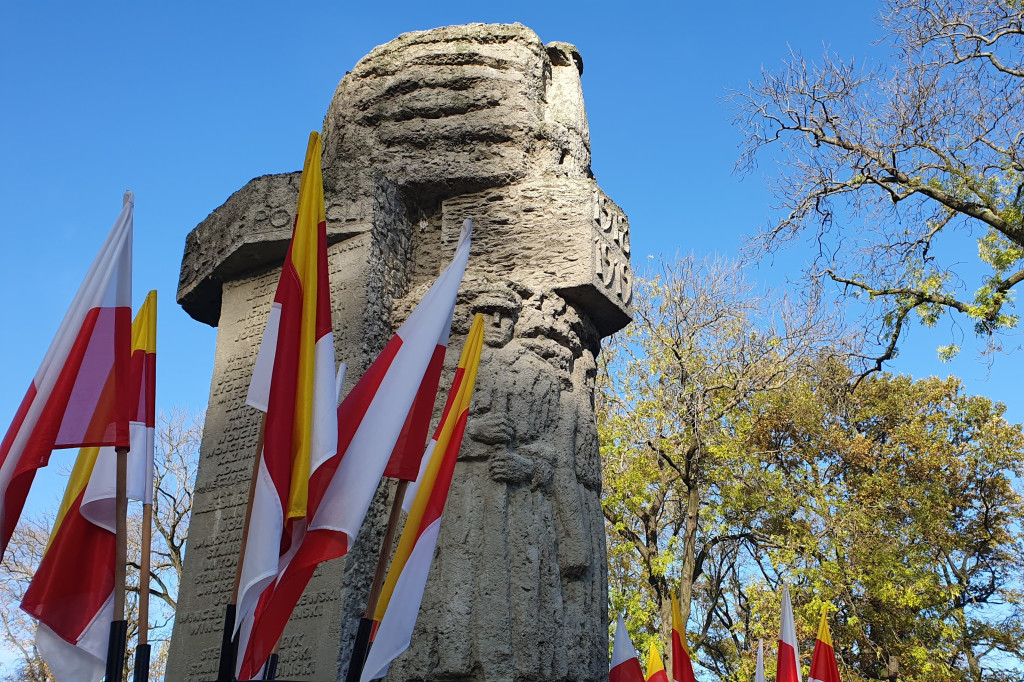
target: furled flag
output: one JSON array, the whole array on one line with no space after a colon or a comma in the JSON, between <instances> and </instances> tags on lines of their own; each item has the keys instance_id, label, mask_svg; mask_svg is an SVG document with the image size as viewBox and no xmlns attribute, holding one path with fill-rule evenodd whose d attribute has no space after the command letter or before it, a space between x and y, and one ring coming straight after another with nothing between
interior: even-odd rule
<instances>
[{"instance_id":1,"label":"furled flag","mask_svg":"<svg viewBox=\"0 0 1024 682\"><path fill-rule=\"evenodd\" d=\"M776 682L800 682L801 679L798 648L793 613L787 584L783 584L782 595L781 625L778 650Z\"/></svg>"},{"instance_id":2,"label":"furled flag","mask_svg":"<svg viewBox=\"0 0 1024 682\"><path fill-rule=\"evenodd\" d=\"M841 682L835 656L834 648L827 621L827 606L823 605L822 612L809 675L809 682Z\"/></svg>"},{"instance_id":3,"label":"furled flag","mask_svg":"<svg viewBox=\"0 0 1024 682\"><path fill-rule=\"evenodd\" d=\"M695 678L689 651L686 643L685 628L682 619L678 601L673 592L671 596L672 608L672 642L671 640L673 682L695 682Z\"/></svg>"},{"instance_id":4,"label":"furled flag","mask_svg":"<svg viewBox=\"0 0 1024 682\"><path fill-rule=\"evenodd\" d=\"M0 446L0 553L2 557L19 518L36 470L46 465L53 449L78 447L129 446L128 405L129 360L131 337L131 283L133 208L133 194L126 192L122 209L72 302Z\"/></svg>"},{"instance_id":5,"label":"furled flag","mask_svg":"<svg viewBox=\"0 0 1024 682\"><path fill-rule=\"evenodd\" d=\"M765 678L764 657L763 639L759 639L758 646L758 650L756 662L755 678L755 682L766 682Z\"/></svg>"},{"instance_id":6,"label":"furled flag","mask_svg":"<svg viewBox=\"0 0 1024 682\"><path fill-rule=\"evenodd\" d=\"M477 314L466 341L441 419L427 449L429 461L419 484L377 605L374 620L378 627L361 676L362 682L385 676L391 661L408 648L421 603L439 532L441 519L466 425L483 343L484 323L482 315Z\"/></svg>"},{"instance_id":7,"label":"furled flag","mask_svg":"<svg viewBox=\"0 0 1024 682\"><path fill-rule=\"evenodd\" d=\"M609 682L646 682L635 650L630 639L623 619L620 614L617 623L609 673Z\"/></svg>"},{"instance_id":8,"label":"furled flag","mask_svg":"<svg viewBox=\"0 0 1024 682\"><path fill-rule=\"evenodd\" d=\"M240 630L239 651L245 652L259 599L272 591L274 581L297 548L307 525L308 491L311 473L337 453L337 400L335 386L335 361L326 249L326 223L321 166L321 143L319 133L311 132L303 167L293 232L257 358L246 403L266 413L263 446L255 479L238 595L236 628Z\"/></svg>"},{"instance_id":9,"label":"furled flag","mask_svg":"<svg viewBox=\"0 0 1024 682\"><path fill-rule=\"evenodd\" d=\"M259 670L277 642L292 612L319 562L343 556L354 541L404 427L417 395L439 346L446 345L458 291L469 257L472 223L465 220L452 263L442 272L415 309L353 388L337 410L338 428L338 453L312 471L309 484L309 525L298 549L278 578L271 593L259 601L248 642L240 668L240 676L250 676Z\"/></svg>"},{"instance_id":10,"label":"furled flag","mask_svg":"<svg viewBox=\"0 0 1024 682\"><path fill-rule=\"evenodd\" d=\"M646 682L668 682L668 678L662 660L654 643L651 642L647 665L647 673Z\"/></svg>"},{"instance_id":11,"label":"furled flag","mask_svg":"<svg viewBox=\"0 0 1024 682\"><path fill-rule=\"evenodd\" d=\"M94 682L103 677L113 605L115 550L116 455L113 446L84 448L80 450L54 524L45 553L22 601L22 608L39 621L36 634L37 648L58 682ZM152 503L155 408L156 292L151 290L132 324L130 450L128 457L127 493L130 498Z\"/></svg>"}]
</instances>

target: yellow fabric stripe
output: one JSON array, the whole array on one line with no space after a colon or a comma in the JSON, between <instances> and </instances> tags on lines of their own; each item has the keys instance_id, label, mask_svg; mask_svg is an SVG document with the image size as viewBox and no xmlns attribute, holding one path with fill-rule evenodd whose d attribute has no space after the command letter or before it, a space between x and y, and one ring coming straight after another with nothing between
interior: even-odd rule
<instances>
[{"instance_id":1,"label":"yellow fabric stripe","mask_svg":"<svg viewBox=\"0 0 1024 682\"><path fill-rule=\"evenodd\" d=\"M386 610L398 579L415 545L428 502L433 492L437 477L451 440L454 429L462 414L468 410L473 395L483 342L484 323L482 314L477 314L463 348L458 367L464 369L463 379L455 399L439 434L434 449L406 521L401 537L375 610L375 620L380 622Z\"/></svg>"},{"instance_id":2,"label":"yellow fabric stripe","mask_svg":"<svg viewBox=\"0 0 1024 682\"><path fill-rule=\"evenodd\" d=\"M301 179L295 228L291 248L291 262L299 278L302 295L302 305L299 356L292 435L292 468L286 519L305 517L307 512L308 488L315 374L315 353L318 300L318 278L328 274L318 272L318 225L326 221L321 166L321 141L318 133L310 132Z\"/></svg>"},{"instance_id":3,"label":"yellow fabric stripe","mask_svg":"<svg viewBox=\"0 0 1024 682\"><path fill-rule=\"evenodd\" d=\"M828 605L823 603L817 638L817 639L828 645L829 647L833 647L833 643L831 637L828 625L827 618Z\"/></svg>"},{"instance_id":4,"label":"yellow fabric stripe","mask_svg":"<svg viewBox=\"0 0 1024 682\"><path fill-rule=\"evenodd\" d=\"M48 549L71 506L88 484L99 452L99 447L81 448L72 471L47 544ZM148 353L156 353L156 314L157 292L150 291L132 323L132 350L144 350Z\"/></svg>"},{"instance_id":5,"label":"yellow fabric stripe","mask_svg":"<svg viewBox=\"0 0 1024 682\"><path fill-rule=\"evenodd\" d=\"M151 290L139 310L133 322L132 329L132 351L142 350L148 354L156 352L156 328L157 290Z\"/></svg>"},{"instance_id":6,"label":"yellow fabric stripe","mask_svg":"<svg viewBox=\"0 0 1024 682\"><path fill-rule=\"evenodd\" d=\"M654 674L665 670L659 653L654 643L652 641L650 648L647 665L647 672L646 676L649 680Z\"/></svg>"},{"instance_id":7,"label":"yellow fabric stripe","mask_svg":"<svg viewBox=\"0 0 1024 682\"><path fill-rule=\"evenodd\" d=\"M690 651L688 646L685 627L682 622L680 607L675 595L673 591L671 595L672 607L672 629L679 632L681 642L686 653L690 656Z\"/></svg>"}]
</instances>

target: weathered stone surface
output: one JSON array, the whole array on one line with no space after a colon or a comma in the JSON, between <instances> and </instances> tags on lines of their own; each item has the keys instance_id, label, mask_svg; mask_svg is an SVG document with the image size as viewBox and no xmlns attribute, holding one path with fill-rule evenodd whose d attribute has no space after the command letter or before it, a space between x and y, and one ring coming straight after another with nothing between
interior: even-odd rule
<instances>
[{"instance_id":1,"label":"weathered stone surface","mask_svg":"<svg viewBox=\"0 0 1024 682\"><path fill-rule=\"evenodd\" d=\"M473 218L475 229L469 265L459 298L444 380L449 381L473 313L486 313L488 325L476 395L412 648L391 667L389 680L599 680L607 676L606 574L593 384L600 339L628 323L632 291L627 217L596 185L590 170L590 144L581 86L582 58L569 43L544 43L525 26L474 24L406 34L372 51L340 82L325 119L323 157L337 359L349 362L348 389L451 258L462 219ZM289 234L299 176L290 174L257 178L229 198L188 236L179 287L179 301L195 319L219 326L217 352L183 582L168 669L168 680L213 679L223 605L229 596L258 421L243 399ZM390 486L384 485L352 552L344 559L321 566L281 643L281 677L324 681L345 673L358 617L364 607Z\"/></svg>"}]
</instances>

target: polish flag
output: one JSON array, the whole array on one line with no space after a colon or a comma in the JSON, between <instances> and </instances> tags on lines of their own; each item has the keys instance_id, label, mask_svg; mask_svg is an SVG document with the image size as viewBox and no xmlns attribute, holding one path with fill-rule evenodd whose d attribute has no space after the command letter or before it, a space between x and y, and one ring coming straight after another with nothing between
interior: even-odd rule
<instances>
[{"instance_id":1,"label":"polish flag","mask_svg":"<svg viewBox=\"0 0 1024 682\"><path fill-rule=\"evenodd\" d=\"M129 446L129 365L131 337L131 268L132 264L133 194L126 191L121 212L86 275L0 445L0 558L4 553L19 518L36 471L47 464L52 450L77 447Z\"/></svg>"},{"instance_id":2,"label":"polish flag","mask_svg":"<svg viewBox=\"0 0 1024 682\"><path fill-rule=\"evenodd\" d=\"M302 540L308 520L308 496L310 475L337 453L337 396L335 388L335 361L326 247L326 221L321 168L321 143L319 133L310 133L301 179L293 233L254 369L246 404L266 413L263 444L255 480L238 595L236 627L243 659L250 660L250 634L259 600L272 592L273 584ZM239 672L243 680L255 676L253 669Z\"/></svg>"},{"instance_id":3,"label":"polish flag","mask_svg":"<svg viewBox=\"0 0 1024 682\"><path fill-rule=\"evenodd\" d=\"M662 660L653 641L650 646L647 668L647 673L646 682L668 682L668 678Z\"/></svg>"},{"instance_id":4,"label":"polish flag","mask_svg":"<svg viewBox=\"0 0 1024 682\"><path fill-rule=\"evenodd\" d=\"M782 594L781 628L778 649L776 682L801 682L798 646L795 629L795 625L788 586L784 583Z\"/></svg>"},{"instance_id":5,"label":"polish flag","mask_svg":"<svg viewBox=\"0 0 1024 682\"><path fill-rule=\"evenodd\" d=\"M809 675L809 682L841 682L835 656L834 648L827 621L827 607L823 605L822 612Z\"/></svg>"},{"instance_id":6,"label":"polish flag","mask_svg":"<svg viewBox=\"0 0 1024 682\"><path fill-rule=\"evenodd\" d=\"M274 647L318 563L345 555L354 541L402 433L408 431L409 415L440 347L447 345L456 299L469 257L472 224L465 220L452 263L441 274L412 313L338 408L337 454L310 471L306 532L293 556L286 557L287 562L270 591L262 595L255 611L251 633L240 667L240 677L253 675L261 668Z\"/></svg>"},{"instance_id":7,"label":"polish flag","mask_svg":"<svg viewBox=\"0 0 1024 682\"><path fill-rule=\"evenodd\" d=\"M466 341L441 420L427 449L429 462L421 479L375 610L375 635L360 680L364 682L385 676L392 661L409 647L422 599L439 533L442 516L466 426L483 344L484 328L483 315L477 314Z\"/></svg>"},{"instance_id":8,"label":"polish flag","mask_svg":"<svg viewBox=\"0 0 1024 682\"><path fill-rule=\"evenodd\" d=\"M620 614L617 624L610 666L609 682L646 682L635 650L630 639L623 619Z\"/></svg>"},{"instance_id":9,"label":"polish flag","mask_svg":"<svg viewBox=\"0 0 1024 682\"><path fill-rule=\"evenodd\" d=\"M671 596L672 606L672 662L673 682L695 682L695 678L689 651L686 641L685 632L685 627L682 621L678 600L677 602L674 592Z\"/></svg>"},{"instance_id":10,"label":"polish flag","mask_svg":"<svg viewBox=\"0 0 1024 682\"><path fill-rule=\"evenodd\" d=\"M45 553L21 603L21 608L37 619L36 646L57 682L96 682L103 677L113 606L116 517L116 454L113 446L81 448L70 478ZM152 504L155 408L156 292L151 291L132 325L130 451L128 455L127 497Z\"/></svg>"}]
</instances>

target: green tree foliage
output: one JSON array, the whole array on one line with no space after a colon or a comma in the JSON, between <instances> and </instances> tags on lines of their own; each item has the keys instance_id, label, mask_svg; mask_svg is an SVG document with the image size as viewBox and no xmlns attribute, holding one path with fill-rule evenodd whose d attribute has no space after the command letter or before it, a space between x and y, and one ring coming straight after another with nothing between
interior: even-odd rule
<instances>
[{"instance_id":1,"label":"green tree foliage","mask_svg":"<svg viewBox=\"0 0 1024 682\"><path fill-rule=\"evenodd\" d=\"M843 680L995 681L1021 680L1024 663L1024 510L1019 481L1024 472L1024 430L1004 420L1004 407L984 397L966 395L957 378L919 380L877 373L850 391L851 369L834 355L821 352L788 368L788 378L747 391L742 400L708 401L699 424L699 507L690 564L685 549L686 494L695 483L671 467L695 422L675 399L671 381L660 381L662 363L677 362L671 347L645 338L643 316L629 341L616 344L600 405L613 607L629 612L628 625L640 650L650 637L663 638L666 617L660 594L681 585L685 566L693 566L689 634L698 661L711 679L752 680L757 639L765 639L771 660L779 625L779 591L783 580L790 582L806 675L821 607L827 603ZM693 349L700 362L709 363L707 350ZM664 356L658 361L643 355L640 349Z\"/></svg>"},{"instance_id":2,"label":"green tree foliage","mask_svg":"<svg viewBox=\"0 0 1024 682\"><path fill-rule=\"evenodd\" d=\"M813 300L797 306L755 290L734 262L687 259L665 265L655 279L634 284L635 322L603 349L597 406L604 470L603 507L609 530L609 554L613 609L625 613L636 645L644 652L660 626L660 640L666 641L670 624L671 591L677 589L684 621L689 620L693 590L705 590L704 602L712 610L720 599L723 584L734 577L731 559L741 535L707 509L716 509L720 485L728 479L731 465L714 446L731 420L744 411L751 397L780 389L793 379L826 340L835 340L835 327L818 312ZM692 620L691 645L699 647L711 623L711 610Z\"/></svg>"},{"instance_id":3,"label":"green tree foliage","mask_svg":"<svg viewBox=\"0 0 1024 682\"><path fill-rule=\"evenodd\" d=\"M732 442L722 446L749 453L746 467L733 482L722 506L736 510L750 535L748 580L729 598L746 617L747 638L775 638L777 631L777 593L781 580L790 580L808 660L821 603L833 603L832 631L845 679L887 679L895 662L901 680L1021 680L1024 661L1024 535L1024 504L1018 487L1024 468L1024 430L1003 420L1004 407L980 396L967 396L957 378L914 380L902 376L876 375L852 393L844 389L850 370L827 362L813 375L763 399L736 424ZM709 648L726 666L729 656L750 658L746 651ZM734 630L718 627L719 641L735 641Z\"/></svg>"},{"instance_id":4,"label":"green tree foliage","mask_svg":"<svg viewBox=\"0 0 1024 682\"><path fill-rule=\"evenodd\" d=\"M991 348L999 348L1000 332L1018 325L1012 293L1024 276L1024 5L1018 0L885 0L880 19L890 58L865 65L827 53L815 64L794 53L779 71L766 71L745 92L735 94L736 120L746 139L739 167L750 170L759 158L770 159L780 219L765 228L757 245L769 252L797 238L815 245L817 256L807 274L840 283L843 292L871 303L866 318L877 335L876 369L896 354L901 333L914 318L933 326L946 312L970 323ZM955 342L939 350L944 359L959 349ZM973 251L979 255L973 263L964 256Z\"/></svg>"}]
</instances>

